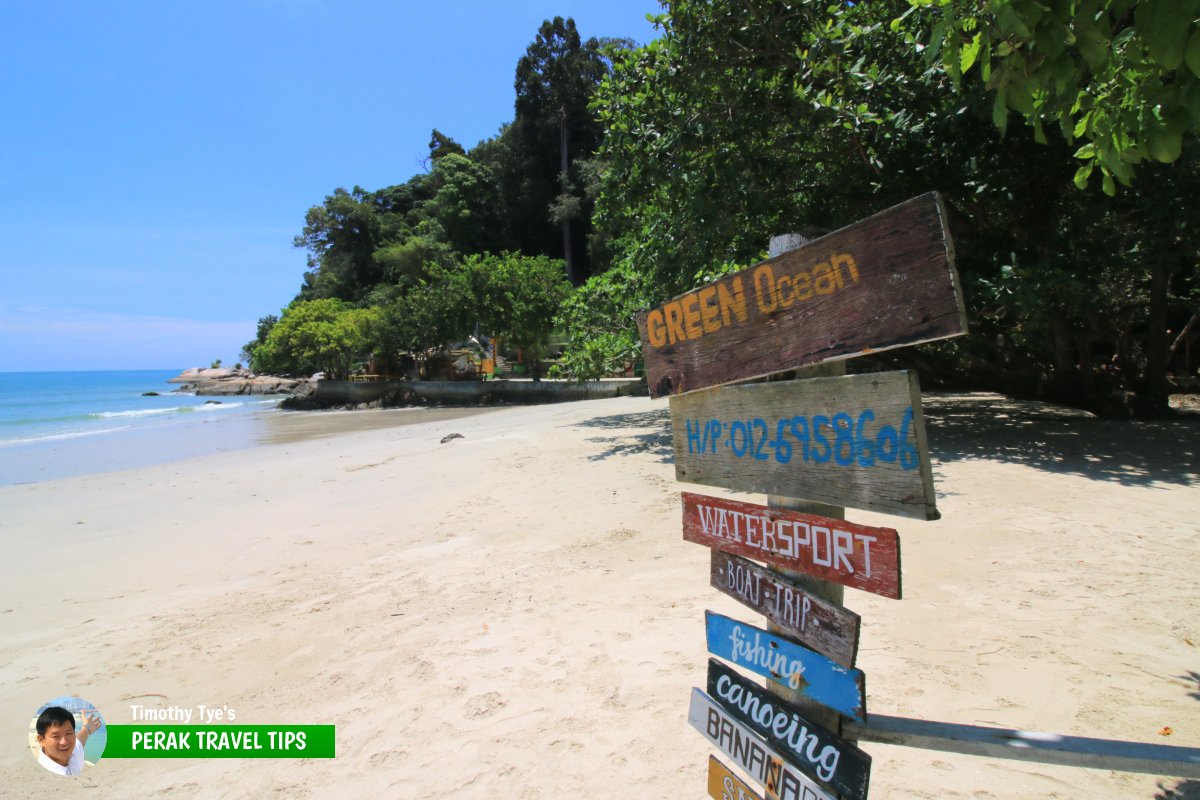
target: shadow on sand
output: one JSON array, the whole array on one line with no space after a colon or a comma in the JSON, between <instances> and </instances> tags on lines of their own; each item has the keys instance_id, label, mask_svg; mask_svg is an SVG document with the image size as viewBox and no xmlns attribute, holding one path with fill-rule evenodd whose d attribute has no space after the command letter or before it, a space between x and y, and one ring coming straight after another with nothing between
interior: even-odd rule
<instances>
[{"instance_id":1,"label":"shadow on sand","mask_svg":"<svg viewBox=\"0 0 1200 800\"><path fill-rule=\"evenodd\" d=\"M1179 679L1185 682L1193 684L1192 688L1193 690L1189 692L1189 696L1193 699L1200 701L1200 672L1194 670L1190 670L1184 675L1178 676Z\"/></svg>"},{"instance_id":2,"label":"shadow on sand","mask_svg":"<svg viewBox=\"0 0 1200 800\"><path fill-rule=\"evenodd\" d=\"M592 461L602 460L615 456L650 454L663 464L673 461L669 409L665 406L659 410L597 417L577 423L574 427L592 428L602 430L619 431L615 435L590 437L587 441L605 446L605 450L588 457Z\"/></svg>"},{"instance_id":3,"label":"shadow on sand","mask_svg":"<svg viewBox=\"0 0 1200 800\"><path fill-rule=\"evenodd\" d=\"M1013 400L993 393L940 394L926 394L923 403L932 457L940 461L984 459L1027 465L1038 469L1127 485L1169 484L1200 485L1200 417L1149 421L1100 419L1085 411L1033 401ZM595 417L577 425L614 433L588 439L606 448L589 459L600 460L619 455L651 454L664 464L673 460L669 412L665 406L659 410Z\"/></svg>"},{"instance_id":4,"label":"shadow on sand","mask_svg":"<svg viewBox=\"0 0 1200 800\"><path fill-rule=\"evenodd\" d=\"M1190 485L1200 482L1200 417L1150 421L1101 419L1081 410L1032 401L1014 401L996 393L926 394L923 402L932 457L943 462L971 459L985 459L1022 464L1043 470L1129 485L1165 484Z\"/></svg>"}]
</instances>

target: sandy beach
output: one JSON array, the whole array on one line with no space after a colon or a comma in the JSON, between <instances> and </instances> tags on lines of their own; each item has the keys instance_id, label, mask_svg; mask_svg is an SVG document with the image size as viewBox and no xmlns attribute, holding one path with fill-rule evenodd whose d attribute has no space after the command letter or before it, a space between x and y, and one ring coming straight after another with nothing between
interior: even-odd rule
<instances>
[{"instance_id":1,"label":"sandy beach","mask_svg":"<svg viewBox=\"0 0 1200 800\"><path fill-rule=\"evenodd\" d=\"M666 401L620 399L500 409L458 419L313 436L282 436L273 443L138 469L0 488L0 633L0 717L6 721L0 757L0 796L122 798L703 797L710 746L686 722L689 691L705 681L704 609L759 624L762 619L708 586L708 550L680 539L680 489L763 502L763 496L734 495L674 481ZM850 510L850 520L898 528L903 548L904 600L846 590L846 605L864 618L859 666L867 675L868 709L879 714L1195 747L1200 745L1200 421L1118 422L991 395L930 395L926 412L942 520L929 523ZM25 737L30 715L46 698L77 693L98 706L109 723L130 723L132 705L230 707L240 723L336 724L336 760L104 760L71 782L44 772L30 756ZM1006 761L865 743L874 760L870 798L1072 798L1171 800L1200 797L1200 781Z\"/></svg>"}]
</instances>

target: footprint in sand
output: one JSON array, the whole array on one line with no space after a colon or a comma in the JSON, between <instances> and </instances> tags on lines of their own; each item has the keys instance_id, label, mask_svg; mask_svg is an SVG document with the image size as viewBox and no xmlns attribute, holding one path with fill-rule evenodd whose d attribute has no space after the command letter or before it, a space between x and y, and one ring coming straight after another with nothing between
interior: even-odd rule
<instances>
[{"instance_id":1,"label":"footprint in sand","mask_svg":"<svg viewBox=\"0 0 1200 800\"><path fill-rule=\"evenodd\" d=\"M493 715L506 706L507 702L499 692L489 692L469 698L466 704L467 716L472 719L483 719Z\"/></svg>"},{"instance_id":2,"label":"footprint in sand","mask_svg":"<svg viewBox=\"0 0 1200 800\"><path fill-rule=\"evenodd\" d=\"M388 750L375 753L369 757L369 762L372 767L379 767L393 761L404 761L410 756L406 750L401 749L399 750Z\"/></svg>"}]
</instances>

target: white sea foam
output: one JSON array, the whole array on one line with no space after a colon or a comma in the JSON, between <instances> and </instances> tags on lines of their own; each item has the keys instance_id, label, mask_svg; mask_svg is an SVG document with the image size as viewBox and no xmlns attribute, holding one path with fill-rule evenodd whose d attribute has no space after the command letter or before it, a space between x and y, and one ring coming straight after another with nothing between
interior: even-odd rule
<instances>
[{"instance_id":1,"label":"white sea foam","mask_svg":"<svg viewBox=\"0 0 1200 800\"><path fill-rule=\"evenodd\" d=\"M99 412L88 415L91 417L98 418L111 418L138 417L173 413L178 411L191 410L186 407L171 407L173 408L131 410L111 412Z\"/></svg>"},{"instance_id":2,"label":"white sea foam","mask_svg":"<svg viewBox=\"0 0 1200 800\"><path fill-rule=\"evenodd\" d=\"M218 404L206 404L195 408L195 410L202 411L216 411L237 408L246 404L242 402L231 403L225 402Z\"/></svg>"}]
</instances>

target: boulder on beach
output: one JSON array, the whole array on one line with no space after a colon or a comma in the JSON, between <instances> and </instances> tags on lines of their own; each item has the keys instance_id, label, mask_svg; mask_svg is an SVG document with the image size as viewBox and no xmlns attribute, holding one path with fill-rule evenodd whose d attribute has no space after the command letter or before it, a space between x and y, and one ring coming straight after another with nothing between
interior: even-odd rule
<instances>
[{"instance_id":1,"label":"boulder on beach","mask_svg":"<svg viewBox=\"0 0 1200 800\"><path fill-rule=\"evenodd\" d=\"M244 369L206 368L190 368L167 382L182 384L176 391L192 392L200 396L259 395L280 394L291 394L301 381L294 379L275 376L259 375Z\"/></svg>"},{"instance_id":2,"label":"boulder on beach","mask_svg":"<svg viewBox=\"0 0 1200 800\"><path fill-rule=\"evenodd\" d=\"M168 380L167 383L196 383L254 377L254 373L244 369L220 368L206 368L196 367L184 370L177 376Z\"/></svg>"},{"instance_id":3,"label":"boulder on beach","mask_svg":"<svg viewBox=\"0 0 1200 800\"><path fill-rule=\"evenodd\" d=\"M325 407L316 400L317 381L311 380L305 381L299 381L289 394L291 395L281 402L280 407L288 410L313 410Z\"/></svg>"}]
</instances>

